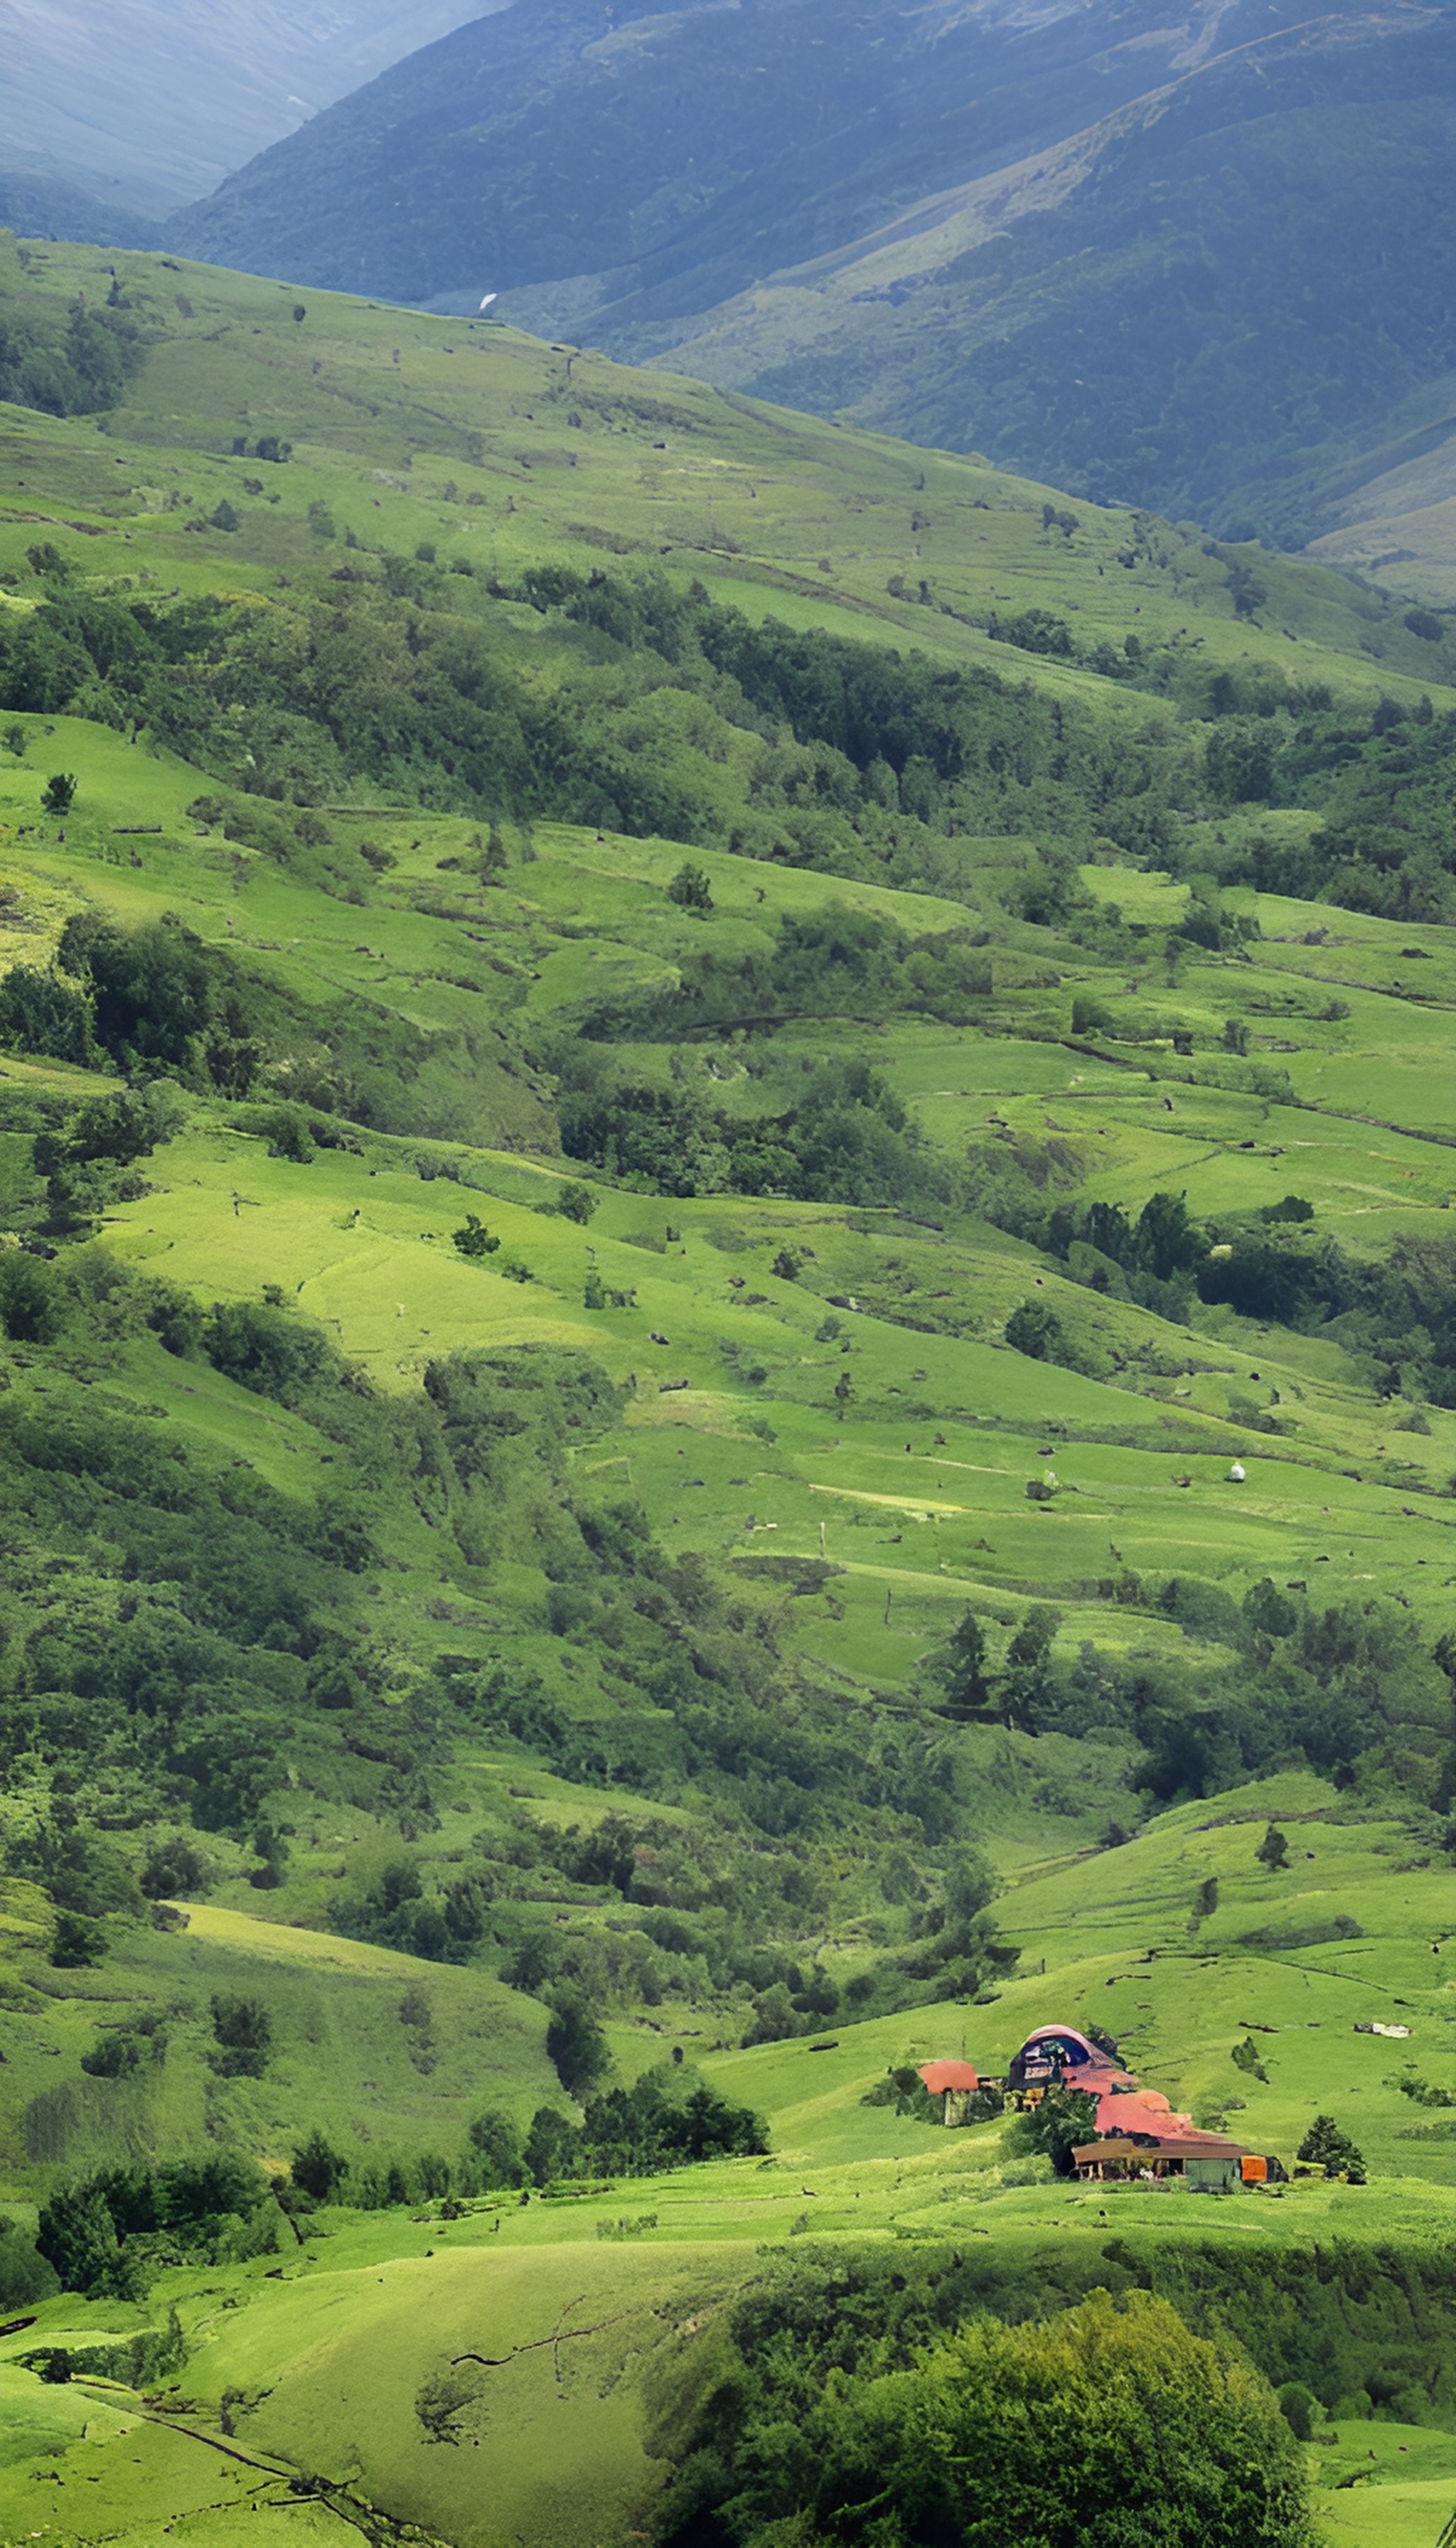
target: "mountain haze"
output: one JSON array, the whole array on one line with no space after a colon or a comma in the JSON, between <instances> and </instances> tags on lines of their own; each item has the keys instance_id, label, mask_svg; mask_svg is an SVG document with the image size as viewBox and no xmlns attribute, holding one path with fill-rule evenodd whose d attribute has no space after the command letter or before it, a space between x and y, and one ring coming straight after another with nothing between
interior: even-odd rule
<instances>
[{"instance_id":1,"label":"mountain haze","mask_svg":"<svg viewBox=\"0 0 1456 2548\"><path fill-rule=\"evenodd\" d=\"M492 0L344 0L336 7L314 0L0 0L0 56L7 64L0 104L0 170L36 183L78 188L95 199L86 227L75 228L79 208L52 194L42 219L0 176L0 197L9 226L40 228L130 244L136 214L157 218L189 200L336 98L376 75L409 49L500 3Z\"/></svg>"},{"instance_id":2,"label":"mountain haze","mask_svg":"<svg viewBox=\"0 0 1456 2548\"><path fill-rule=\"evenodd\" d=\"M1456 51L1448 9L1340 6L1311 18L1285 0L1207 0L1174 15L1149 0L1082 8L933 5L833 8L824 0L678 9L522 1L426 47L260 157L175 226L186 251L292 279L460 310L497 291L502 316L786 403L1036 472L1098 500L1131 500L1292 547L1327 535L1373 568L1414 569L1453 546L1442 508L1455 491L1450 392ZM1420 459L1418 485L1381 486L1379 535L1365 536L1361 487ZM1450 561L1431 569L1442 599Z\"/></svg>"}]
</instances>

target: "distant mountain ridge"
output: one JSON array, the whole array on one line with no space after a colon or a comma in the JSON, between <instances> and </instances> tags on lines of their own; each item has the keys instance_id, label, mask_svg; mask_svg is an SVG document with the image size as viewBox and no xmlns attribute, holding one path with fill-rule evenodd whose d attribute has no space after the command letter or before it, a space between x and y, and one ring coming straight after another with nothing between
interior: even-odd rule
<instances>
[{"instance_id":1,"label":"distant mountain ridge","mask_svg":"<svg viewBox=\"0 0 1456 2548\"><path fill-rule=\"evenodd\" d=\"M1360 486L1400 468L1413 436L1426 450L1418 487L1382 493L1413 512L1456 497L1456 22L1449 7L1342 4L1308 17L1289 0L1199 0L1173 21L1157 0L1020 6L1001 0L837 8L828 0L701 0L663 14L636 0L521 0L411 56L250 164L172 228L179 247L218 262L447 309L500 293L500 316L793 405L1028 469L1103 500L1135 500L1237 537L1257 533L1290 546L1358 527Z\"/></svg>"}]
</instances>

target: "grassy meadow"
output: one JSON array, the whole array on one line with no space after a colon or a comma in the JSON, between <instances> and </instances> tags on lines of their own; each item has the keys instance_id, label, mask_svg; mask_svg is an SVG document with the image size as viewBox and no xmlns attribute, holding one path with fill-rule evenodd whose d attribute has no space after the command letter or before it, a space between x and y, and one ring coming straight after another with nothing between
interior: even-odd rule
<instances>
[{"instance_id":1,"label":"grassy meadow","mask_svg":"<svg viewBox=\"0 0 1456 2548\"><path fill-rule=\"evenodd\" d=\"M98 415L0 408L0 620L10 632L65 605L226 629L167 675L179 700L237 671L195 762L97 687L0 711L0 972L67 984L68 926L202 951L264 1057L230 1095L193 1036L179 1059L0 1048L0 1414L35 1494L11 1505L0 1838L0 2251L75 2179L242 2151L283 2185L306 2136L403 2175L398 2200L288 2213L255 2254L159 2260L145 2299L23 2293L0 2323L0 2542L289 2539L613 2548L652 2521L651 2399L736 2297L790 2260L858 2242L988 2259L1057 2298L1140 2258L1450 2256L1456 2062L1448 1674L1456 1553L1456 1412L1424 1384L1443 1339L1133 1285L1095 1246L1043 1244L1025 1200L1138 1215L1168 1194L1231 1248L1293 1217L1354 1273L1443 1262L1453 1232L1452 929L1221 875L1238 846L1297 877L1320 805L1201 799L1143 856L1089 828L1049 904L1034 890L1050 833L922 828L885 867L723 847L787 731L525 598L532 572L657 574L765 622L999 680L1125 754L1207 751L1181 681L1302 684L1362 738L1384 699L1415 719L1456 705L1389 596L1308 563L1251 552L1259 600L1194 529L1080 503L993 471L514 334L129 252L114 263L147 354ZM459 571L513 682L572 721L600 674L630 763L671 741L721 825L682 834L536 811L394 763L255 792L216 739L253 716L239 625L288 650L298 596L336 614L392 559L402 627ZM891 2067L960 2052L995 2075L1036 2024L1103 2027L1146 2086L1289 2165L1317 2113L1359 2143L1368 2184L1310 2177L1229 2199L1055 2180L1006 2117L950 2134L865 2098ZM770 2154L443 2199L473 2118L580 2111L547 2045L566 1972L597 1973L605 2081L627 2087L678 2053L714 2095L764 2118ZM682 1122L801 1127L828 1088L867 1085L921 1184L871 1195L650 1175L561 1137L577 1046ZM1354 2381L1322 2398L1309 2457L1327 2540L1345 2548L1432 2548L1456 2499L1449 2394ZM299 1608L188 1664L259 1768L240 1802L214 1805L182 1732L159 1770L145 1728L172 1704L159 1656L202 1634L210 1549L124 1534L180 1478L213 1482L218 1568L310 1566ZM1258 1707L1335 1615L1326 1678L1379 1633L1348 1744L1317 1770L1297 1734L1250 1763L1219 1736L1185 1772L1179 1733L1248 1680ZM912 953L966 941L982 969L962 997L834 986L771 1017L674 1003L771 979L783 946L854 931ZM492 1417L517 1464L440 1488L427 1421L452 1369L598 1372L592 1423ZM52 1839L83 1812L112 1873L95 1954L61 1962ZM108 297L95 252L0 236L0 290L23 311ZM197 1340L263 1303L280 1330L321 1339L318 1385L277 1388ZM964 1852L990 1864L998 1956L954 1967L925 1947ZM65 1220L81 1128L132 1087L155 1101L148 1138ZM467 1946L415 1954L379 1906L405 1861L431 1903L486 1886ZM219 2062L218 1999L262 2009L271 2048L256 2076ZM1018 1638L1048 1610L1044 1658L1061 1712L1013 1705ZM945 1657L968 1610L982 1632L985 1689L956 1713ZM1162 695L1092 669L1133 637L1173 666ZM1075 633L1063 655L993 636L994 614L1051 613ZM626 1818L640 1877L608 1882L586 1845ZM138 1880L157 1835L196 1844L196 1881ZM1063 1359L1015 1349L1006 1327L1027 1305L1050 1314ZM107 1654L167 1614L120 1697ZM125 2347L176 2314L173 2351L140 2371ZM12 1268L74 1291L48 1326ZM646 1618L692 1664L639 1663ZM78 2356L66 2381L27 2366L46 2346ZM40 804L54 772L78 782L63 816ZM629 1616L633 1547L657 1570Z\"/></svg>"}]
</instances>

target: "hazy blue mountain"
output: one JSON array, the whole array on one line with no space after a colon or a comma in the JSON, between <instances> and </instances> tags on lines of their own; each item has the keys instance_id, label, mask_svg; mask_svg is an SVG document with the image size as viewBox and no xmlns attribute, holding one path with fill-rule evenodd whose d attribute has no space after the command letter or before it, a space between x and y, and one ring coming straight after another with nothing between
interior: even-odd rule
<instances>
[{"instance_id":1,"label":"hazy blue mountain","mask_svg":"<svg viewBox=\"0 0 1456 2548\"><path fill-rule=\"evenodd\" d=\"M447 308L501 293L501 315L809 408L1029 468L1058 483L1296 543L1348 520L1352 489L1456 430L1446 394L1456 263L1456 22L1449 7L1339 5L1312 19L1290 0L1201 0L1174 14L1153 1L903 0L704 0L661 14L634 0L521 0L423 48L258 158L175 226L180 245L223 262Z\"/></svg>"},{"instance_id":2,"label":"hazy blue mountain","mask_svg":"<svg viewBox=\"0 0 1456 2548\"><path fill-rule=\"evenodd\" d=\"M77 240L119 248L154 245L159 239L159 224L128 208L118 190L115 197L92 194L64 180L32 171L0 166L0 226L21 236Z\"/></svg>"},{"instance_id":3,"label":"hazy blue mountain","mask_svg":"<svg viewBox=\"0 0 1456 2548\"><path fill-rule=\"evenodd\" d=\"M98 218L115 243L123 244L129 212L159 217L216 185L224 175L409 51L500 5L500 0L0 0L0 167L17 172L13 185L42 182L81 189L100 200L99 216L56 196L50 206L60 217L37 226L72 236L95 236Z\"/></svg>"}]
</instances>

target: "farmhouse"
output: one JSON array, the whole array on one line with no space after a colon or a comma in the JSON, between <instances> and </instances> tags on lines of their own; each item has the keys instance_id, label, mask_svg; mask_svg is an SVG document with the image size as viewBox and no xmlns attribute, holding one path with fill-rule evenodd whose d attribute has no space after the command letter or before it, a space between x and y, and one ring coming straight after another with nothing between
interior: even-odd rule
<instances>
[{"instance_id":1,"label":"farmhouse","mask_svg":"<svg viewBox=\"0 0 1456 2548\"><path fill-rule=\"evenodd\" d=\"M1007 2089L1024 2104L1036 2104L1049 2087L1066 2087L1101 2094L1116 2088L1136 2090L1136 2079L1119 2063L1116 2047L1110 2038L1099 2035L1088 2036L1067 2026L1050 2026L1031 2034L1010 2062L1007 2078Z\"/></svg>"},{"instance_id":2,"label":"farmhouse","mask_svg":"<svg viewBox=\"0 0 1456 2548\"><path fill-rule=\"evenodd\" d=\"M1226 2136L1195 2128L1190 2115L1175 2111L1161 2092L1143 2087L1119 2063L1113 2039L1055 2024L1036 2030L1013 2056L1004 2082L979 2073L965 2058L927 2061L918 2074L929 2096L942 2099L946 2125L964 2125L985 2113L985 2092L1005 2090L1023 2110L1035 2108L1051 2088L1086 2092L1096 2100L1096 2136L1071 2151L1077 2176L1087 2182L1180 2182L1194 2190L1214 2191L1287 2181L1279 2158L1252 2151Z\"/></svg>"}]
</instances>

